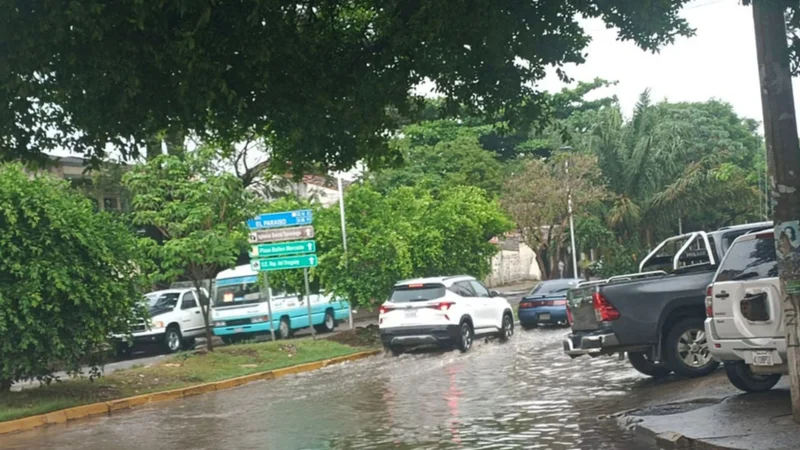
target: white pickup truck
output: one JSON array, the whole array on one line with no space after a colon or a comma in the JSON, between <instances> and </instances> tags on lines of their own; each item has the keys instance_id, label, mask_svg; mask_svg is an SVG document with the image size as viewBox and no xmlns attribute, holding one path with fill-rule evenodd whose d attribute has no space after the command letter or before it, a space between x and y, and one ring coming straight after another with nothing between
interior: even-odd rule
<instances>
[{"instance_id":1,"label":"white pickup truck","mask_svg":"<svg viewBox=\"0 0 800 450\"><path fill-rule=\"evenodd\" d=\"M747 393L770 390L788 370L782 304L773 230L766 230L738 237L721 263L713 281L707 291L705 328L710 351L714 358L724 363L724 368L731 384Z\"/></svg>"},{"instance_id":2,"label":"white pickup truck","mask_svg":"<svg viewBox=\"0 0 800 450\"><path fill-rule=\"evenodd\" d=\"M162 345L167 352L172 353L192 346L195 338L204 334L205 324L197 295L195 289L169 289L149 293L145 295L147 299L150 318L132 326L131 331L131 336L113 336L117 342L118 353L125 354L131 352L132 348L148 344Z\"/></svg>"}]
</instances>

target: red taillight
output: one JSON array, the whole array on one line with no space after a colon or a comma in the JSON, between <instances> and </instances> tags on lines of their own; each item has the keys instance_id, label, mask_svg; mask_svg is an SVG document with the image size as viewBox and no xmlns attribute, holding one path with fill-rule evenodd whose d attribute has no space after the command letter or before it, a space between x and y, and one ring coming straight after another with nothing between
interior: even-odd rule
<instances>
[{"instance_id":1,"label":"red taillight","mask_svg":"<svg viewBox=\"0 0 800 450\"><path fill-rule=\"evenodd\" d=\"M567 301L565 300L557 300L553 302L554 306L563 306L567 304Z\"/></svg>"},{"instance_id":2,"label":"red taillight","mask_svg":"<svg viewBox=\"0 0 800 450\"><path fill-rule=\"evenodd\" d=\"M385 305L381 305L379 309L379 314L384 314L392 310L393 308L389 306Z\"/></svg>"},{"instance_id":3,"label":"red taillight","mask_svg":"<svg viewBox=\"0 0 800 450\"><path fill-rule=\"evenodd\" d=\"M522 302L519 304L519 308L529 308L533 306L531 302Z\"/></svg>"},{"instance_id":4,"label":"red taillight","mask_svg":"<svg viewBox=\"0 0 800 450\"><path fill-rule=\"evenodd\" d=\"M615 320L619 319L620 315L619 311L604 298L600 292L595 292L592 296L595 313L597 320L602 322Z\"/></svg>"},{"instance_id":5,"label":"red taillight","mask_svg":"<svg viewBox=\"0 0 800 450\"><path fill-rule=\"evenodd\" d=\"M441 311L445 311L449 310L451 306L455 304L454 302L441 302L437 304L429 306L429 308L433 308L438 310Z\"/></svg>"},{"instance_id":6,"label":"red taillight","mask_svg":"<svg viewBox=\"0 0 800 450\"><path fill-rule=\"evenodd\" d=\"M571 326L573 322L573 317L571 312L571 308L567 304L566 311L568 323Z\"/></svg>"},{"instance_id":7,"label":"red taillight","mask_svg":"<svg viewBox=\"0 0 800 450\"><path fill-rule=\"evenodd\" d=\"M705 301L706 313L707 317L712 318L713 316L713 301L712 297L713 289L711 284L707 288Z\"/></svg>"}]
</instances>

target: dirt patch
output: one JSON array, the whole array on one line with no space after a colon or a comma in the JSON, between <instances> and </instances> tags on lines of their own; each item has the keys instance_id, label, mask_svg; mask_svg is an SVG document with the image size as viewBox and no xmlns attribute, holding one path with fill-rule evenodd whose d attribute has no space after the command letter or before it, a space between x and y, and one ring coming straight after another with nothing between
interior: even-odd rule
<instances>
[{"instance_id":1,"label":"dirt patch","mask_svg":"<svg viewBox=\"0 0 800 450\"><path fill-rule=\"evenodd\" d=\"M257 349L251 347L239 346L234 345L218 350L230 355L237 356L244 356L255 359L261 359Z\"/></svg>"},{"instance_id":2,"label":"dirt patch","mask_svg":"<svg viewBox=\"0 0 800 450\"><path fill-rule=\"evenodd\" d=\"M326 338L328 340L353 347L377 347L381 345L379 330L378 325L369 325L366 327L358 327L354 330L349 330L341 332Z\"/></svg>"}]
</instances>

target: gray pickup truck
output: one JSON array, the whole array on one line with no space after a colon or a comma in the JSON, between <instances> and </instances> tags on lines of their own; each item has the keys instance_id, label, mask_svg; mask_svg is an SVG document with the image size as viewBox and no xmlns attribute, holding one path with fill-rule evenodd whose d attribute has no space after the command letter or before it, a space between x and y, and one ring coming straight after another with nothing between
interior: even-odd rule
<instances>
[{"instance_id":1,"label":"gray pickup truck","mask_svg":"<svg viewBox=\"0 0 800 450\"><path fill-rule=\"evenodd\" d=\"M704 331L706 289L713 279L717 265L735 239L741 235L771 227L771 221L722 228L712 232L695 232L673 237L664 241L642 260L639 273L616 276L605 280L585 282L568 291L568 313L572 331L563 342L565 353L574 358L583 355L598 356L619 353L621 358L626 352L633 367L641 373L655 377L664 377L673 372L686 377L704 376L715 370L718 365L709 352Z\"/></svg>"}]
</instances>

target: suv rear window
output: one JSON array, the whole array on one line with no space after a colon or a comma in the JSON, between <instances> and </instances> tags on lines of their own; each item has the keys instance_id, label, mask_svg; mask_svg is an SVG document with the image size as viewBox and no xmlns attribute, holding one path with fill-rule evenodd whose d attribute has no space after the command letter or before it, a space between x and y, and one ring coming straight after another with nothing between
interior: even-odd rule
<instances>
[{"instance_id":1,"label":"suv rear window","mask_svg":"<svg viewBox=\"0 0 800 450\"><path fill-rule=\"evenodd\" d=\"M394 303L411 302L434 300L445 296L445 289L444 285L438 284L420 284L418 285L412 285L398 286L394 288L388 300Z\"/></svg>"},{"instance_id":2,"label":"suv rear window","mask_svg":"<svg viewBox=\"0 0 800 450\"><path fill-rule=\"evenodd\" d=\"M770 235L766 237L743 241L734 244L730 249L719 271L716 282L754 279L774 277L778 276L774 238Z\"/></svg>"}]
</instances>

